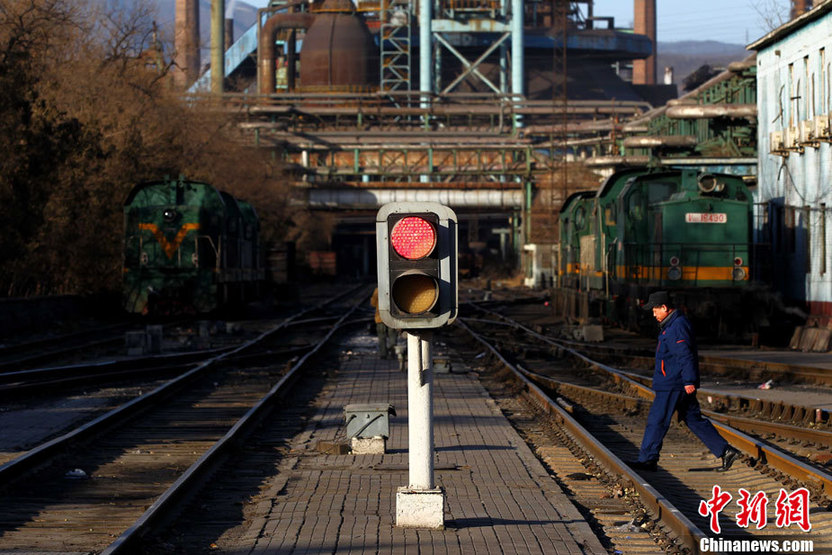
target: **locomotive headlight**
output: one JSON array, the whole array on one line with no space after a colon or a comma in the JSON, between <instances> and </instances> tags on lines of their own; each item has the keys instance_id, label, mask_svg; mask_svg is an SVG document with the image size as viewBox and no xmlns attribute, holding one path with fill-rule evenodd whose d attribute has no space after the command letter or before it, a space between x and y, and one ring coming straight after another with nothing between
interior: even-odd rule
<instances>
[{"instance_id":1,"label":"locomotive headlight","mask_svg":"<svg viewBox=\"0 0 832 555\"><path fill-rule=\"evenodd\" d=\"M680 260L678 256L672 256L669 261L671 266L668 270L667 277L671 280L679 280L682 276L682 272L680 266L679 268Z\"/></svg>"},{"instance_id":2,"label":"locomotive headlight","mask_svg":"<svg viewBox=\"0 0 832 555\"><path fill-rule=\"evenodd\" d=\"M170 208L166 208L163 212L163 217L166 222L172 222L176 219L177 215L177 213L175 209Z\"/></svg>"},{"instance_id":3,"label":"locomotive headlight","mask_svg":"<svg viewBox=\"0 0 832 555\"><path fill-rule=\"evenodd\" d=\"M743 260L741 257L735 257L733 261L734 267L732 273L732 277L734 281L740 281L745 279L747 275L746 270L742 268Z\"/></svg>"}]
</instances>

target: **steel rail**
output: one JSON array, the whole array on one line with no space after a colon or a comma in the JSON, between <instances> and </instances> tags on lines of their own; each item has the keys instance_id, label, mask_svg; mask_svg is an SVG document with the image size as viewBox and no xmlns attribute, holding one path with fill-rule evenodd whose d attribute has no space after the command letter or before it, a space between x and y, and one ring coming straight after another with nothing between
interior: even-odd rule
<instances>
[{"instance_id":1,"label":"steel rail","mask_svg":"<svg viewBox=\"0 0 832 555\"><path fill-rule=\"evenodd\" d=\"M55 376L73 377L86 375L84 373L95 373L99 375L103 372L113 372L135 370L151 365L185 364L204 359L208 356L222 354L233 347L224 347L222 348L186 353L166 354L120 360L109 360L61 366L39 368L0 373L0 385L51 379Z\"/></svg>"},{"instance_id":2,"label":"steel rail","mask_svg":"<svg viewBox=\"0 0 832 555\"><path fill-rule=\"evenodd\" d=\"M569 412L549 397L517 368L502 356L488 341L465 324L464 319L457 319L455 325L459 325L477 341L482 344L512 372L525 389L526 394L538 405L578 443L611 472L625 477L638 493L641 500L656 516L668 525L681 543L695 555L700 553L699 542L707 536L689 519L666 498L606 447L598 442Z\"/></svg>"},{"instance_id":3,"label":"steel rail","mask_svg":"<svg viewBox=\"0 0 832 555\"><path fill-rule=\"evenodd\" d=\"M123 335L117 337L113 337L89 341L81 345L60 348L50 351L42 351L38 353L11 360L0 362L0 370L11 368L19 368L23 366L32 365L42 362L65 356L69 354L77 353L83 350L92 348L118 344L124 341Z\"/></svg>"},{"instance_id":4,"label":"steel rail","mask_svg":"<svg viewBox=\"0 0 832 555\"><path fill-rule=\"evenodd\" d=\"M94 329L77 331L56 337L43 338L25 342L7 345L0 347L0 358L5 359L17 353L40 349L53 345L86 338L90 336L96 336L105 332L122 331L132 325L121 323L101 327ZM5 360L0 364L5 365Z\"/></svg>"},{"instance_id":5,"label":"steel rail","mask_svg":"<svg viewBox=\"0 0 832 555\"><path fill-rule=\"evenodd\" d=\"M499 313L480 306L469 303L480 311L497 316L516 328L520 329L557 348L562 349L582 359L586 362L602 370L625 377L632 386L636 388L641 396L652 399L652 390L649 386L652 382L651 378L609 366L587 357L568 345L583 345L570 341L555 341L518 322ZM761 400L756 398L727 394L705 388L698 389L702 394L723 400L725 404L730 405L745 404L750 406L763 405L760 411L765 413L773 411L775 407L780 407L781 413L787 412L793 415L802 412L804 416L803 420L811 419L815 422L828 422L832 417L827 409L817 409L795 405L786 405L782 403ZM642 358L652 365L654 358L643 357L639 355L627 355L631 358ZM700 368L708 363L708 357L700 357ZM730 359L719 359L724 362ZM641 384L636 386L635 382ZM747 361L737 361L741 363Z\"/></svg>"},{"instance_id":6,"label":"steel rail","mask_svg":"<svg viewBox=\"0 0 832 555\"><path fill-rule=\"evenodd\" d=\"M0 466L0 484L6 483L15 477L23 473L52 456L73 442L90 436L120 420L126 419L145 407L168 395L172 394L187 383L218 363L233 355L243 354L286 327L293 321L301 316L347 296L364 287L360 285L332 298L305 309L287 318L276 326L263 332L259 336L240 346L211 358L200 363L192 369L139 397L135 398L116 408L62 435L36 447Z\"/></svg>"},{"instance_id":7,"label":"steel rail","mask_svg":"<svg viewBox=\"0 0 832 555\"><path fill-rule=\"evenodd\" d=\"M567 383L529 370L519 364L515 365L522 374L533 381L559 393L564 392L570 392L573 394L590 398L596 400L601 400L605 401L609 404L616 404L628 409L645 409L649 408L648 400L638 397L631 397L621 394L590 387Z\"/></svg>"},{"instance_id":8,"label":"steel rail","mask_svg":"<svg viewBox=\"0 0 832 555\"><path fill-rule=\"evenodd\" d=\"M755 433L764 432L776 433L782 436L789 433L796 433L801 439L827 444L832 436L829 432L808 430L783 424L763 422L753 419L729 416L704 410L702 411L731 442L764 463L822 491L829 497L831 493L832 475L807 464L784 452L747 435L741 429ZM596 399L601 399L629 408L644 408L645 400L583 386L568 384L528 370L518 365L518 369L530 379L556 391L565 390Z\"/></svg>"},{"instance_id":9,"label":"steel rail","mask_svg":"<svg viewBox=\"0 0 832 555\"><path fill-rule=\"evenodd\" d=\"M754 438L720 421L715 417L720 415L712 411L702 410L703 414L715 420L714 425L731 444L753 458L757 459L774 468L809 485L821 490L828 496L832 496L832 474L813 467L805 463L777 448ZM651 400L655 397L653 390L621 374L618 370L593 360L570 348L561 346L566 351L578 357L593 366L608 372L613 376L620 376L620 379L634 387L639 396ZM522 324L516 323L518 328L552 345L558 344ZM511 319L497 314L507 320Z\"/></svg>"},{"instance_id":10,"label":"steel rail","mask_svg":"<svg viewBox=\"0 0 832 555\"><path fill-rule=\"evenodd\" d=\"M236 440L258 423L275 402L296 382L301 367L329 341L336 331L342 327L355 310L369 298L367 294L340 318L321 341L311 350L298 360L270 391L230 428L228 432L209 449L169 488L157 499L133 525L119 536L112 544L102 551L100 555L114 555L124 553L132 553L142 535L146 532L169 511L171 507L184 497L189 490L217 463L221 456L231 448Z\"/></svg>"}]
</instances>

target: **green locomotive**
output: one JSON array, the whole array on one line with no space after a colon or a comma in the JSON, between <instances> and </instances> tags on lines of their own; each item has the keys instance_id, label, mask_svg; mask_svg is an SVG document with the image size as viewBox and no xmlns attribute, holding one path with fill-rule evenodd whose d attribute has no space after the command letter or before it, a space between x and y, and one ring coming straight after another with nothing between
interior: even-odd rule
<instances>
[{"instance_id":1,"label":"green locomotive","mask_svg":"<svg viewBox=\"0 0 832 555\"><path fill-rule=\"evenodd\" d=\"M131 191L124 205L123 305L128 312L161 315L194 314L207 313L229 305L249 302L258 296L264 272L260 250L258 216L251 205L207 184L180 177L138 184Z\"/></svg>"},{"instance_id":2,"label":"green locomotive","mask_svg":"<svg viewBox=\"0 0 832 555\"><path fill-rule=\"evenodd\" d=\"M651 321L639 308L650 292L661 289L670 291L675 300L684 305L693 318L709 322L713 330L737 330L740 307L751 288L750 257L752 253L752 196L742 178L731 175L703 173L692 170L651 170L644 168L618 172L609 177L593 195L583 192L572 195L561 209L558 272L555 301L567 314L578 319L601 317L635 329Z\"/></svg>"}]
</instances>

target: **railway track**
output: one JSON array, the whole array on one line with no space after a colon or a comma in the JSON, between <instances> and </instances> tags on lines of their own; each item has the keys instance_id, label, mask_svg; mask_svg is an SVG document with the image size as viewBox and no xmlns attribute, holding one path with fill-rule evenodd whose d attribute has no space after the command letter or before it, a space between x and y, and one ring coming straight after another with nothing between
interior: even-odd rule
<instances>
[{"instance_id":1,"label":"railway track","mask_svg":"<svg viewBox=\"0 0 832 555\"><path fill-rule=\"evenodd\" d=\"M99 351L110 350L124 344L124 332L135 326L129 323L122 323L97 327L90 329L13 344L0 346L0 373L12 372L57 360L63 360L84 355L88 356L91 351Z\"/></svg>"},{"instance_id":2,"label":"railway track","mask_svg":"<svg viewBox=\"0 0 832 555\"><path fill-rule=\"evenodd\" d=\"M725 540L798 541L813 540L816 553L831 550L832 518L829 499L831 478L824 470L796 458L766 442L719 423L719 430L747 455L727 473L714 473L718 463L690 433L680 428L673 429L665 441L659 472L638 474L624 464L623 459L636 459L649 404L649 390L623 374L610 378L603 365L585 358L578 360L554 356L529 356L535 351L550 354L552 345L531 328L507 326L504 319L497 323L474 318L459 325L490 351L502 367L510 369L516 383L549 417L564 447L545 445L537 451L544 460L558 449L583 453L585 471L560 476L566 488L579 492L588 482L570 480L569 476L603 476L599 481L608 486L607 504L615 505L616 491L634 506L630 521L620 522L620 507L594 514L598 521L604 521L603 514L612 515L614 524L605 525L606 534L625 552L656 552L656 542L645 548L643 533L646 529L662 549L672 546L680 552L699 553L703 542ZM797 526L780 527L775 524L774 507L782 489L788 495L806 495L810 509L812 534L808 535ZM737 525L740 489L747 489L751 495L761 492L768 496L770 519L768 525L758 530L753 521L748 528ZM733 501L717 515L722 529L716 534L699 512L701 502L712 498L714 485L732 495ZM574 465L574 456L550 460L550 469ZM788 428L777 427L768 431L794 444L795 438L787 439ZM827 431L812 437L811 442L828 441ZM568 353L566 346L560 345L560 356ZM597 501L589 500L589 506L597 506ZM531 372L524 365L536 367Z\"/></svg>"},{"instance_id":3,"label":"railway track","mask_svg":"<svg viewBox=\"0 0 832 555\"><path fill-rule=\"evenodd\" d=\"M341 298L360 299L358 303L332 302L324 318L310 318L309 310L260 334L257 338L208 359L183 374L56 438L32 449L0 466L0 508L0 550L132 553L142 536L177 509L183 497L193 490L246 433L264 416L298 379L303 367L349 319L357 307L365 305L370 292L351 290L341 294ZM296 350L302 346L306 352L300 357Z\"/></svg>"},{"instance_id":4,"label":"railway track","mask_svg":"<svg viewBox=\"0 0 832 555\"><path fill-rule=\"evenodd\" d=\"M610 346L565 340L561 338L553 339L540 333L540 326L533 327L482 305L470 305L491 319L484 322L505 326L526 336L531 343L523 346L543 357L560 356L569 352L583 357L602 370L613 370L612 364L622 363L624 368L614 368L613 374L623 376L648 388L651 382L654 358L646 356L641 348L622 346L620 342ZM832 414L828 410L787 403L777 399L753 398L711 388L701 388L699 398L700 404L712 410L715 418L726 418L720 414L729 413L736 417L735 421L739 426L743 416L751 417L756 421L764 420L773 423L791 424L796 427L832 430ZM703 377L717 378L730 373L739 381L757 380L760 376L759 369L768 363L719 357L700 357L700 371ZM813 377L820 369L781 364L790 381L800 381L801 369ZM816 437L822 445L832 445L824 434L820 434ZM722 369L714 374L709 373L715 364L714 359ZM642 394L652 398L643 388ZM770 433L770 429L761 433Z\"/></svg>"}]
</instances>

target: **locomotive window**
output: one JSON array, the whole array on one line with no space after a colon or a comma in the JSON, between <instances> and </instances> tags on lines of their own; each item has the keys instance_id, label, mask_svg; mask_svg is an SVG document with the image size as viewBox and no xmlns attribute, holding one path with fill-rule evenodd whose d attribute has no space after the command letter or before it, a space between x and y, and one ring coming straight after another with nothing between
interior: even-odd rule
<instances>
[{"instance_id":1,"label":"locomotive window","mask_svg":"<svg viewBox=\"0 0 832 555\"><path fill-rule=\"evenodd\" d=\"M636 220L640 220L643 216L642 211L642 197L641 192L637 190L630 195L628 199L628 211L632 218Z\"/></svg>"},{"instance_id":2,"label":"locomotive window","mask_svg":"<svg viewBox=\"0 0 832 555\"><path fill-rule=\"evenodd\" d=\"M578 231L584 229L586 222L586 212L585 207L581 206L576 209L575 214L575 226Z\"/></svg>"},{"instance_id":3,"label":"locomotive window","mask_svg":"<svg viewBox=\"0 0 832 555\"><path fill-rule=\"evenodd\" d=\"M668 183L656 182L650 184L648 188L648 204L652 205L661 202L668 200L678 189L678 185L675 183Z\"/></svg>"}]
</instances>

